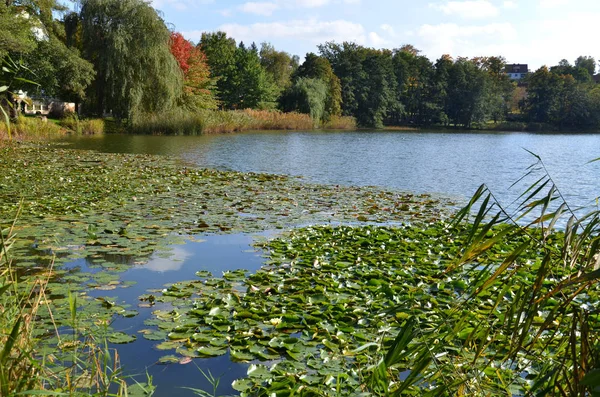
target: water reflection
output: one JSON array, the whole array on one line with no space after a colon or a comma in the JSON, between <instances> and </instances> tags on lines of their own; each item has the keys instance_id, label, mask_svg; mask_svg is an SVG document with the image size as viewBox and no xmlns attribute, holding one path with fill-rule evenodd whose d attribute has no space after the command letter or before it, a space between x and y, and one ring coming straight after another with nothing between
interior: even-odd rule
<instances>
[{"instance_id":1,"label":"water reflection","mask_svg":"<svg viewBox=\"0 0 600 397\"><path fill-rule=\"evenodd\" d=\"M185 249L185 246L175 246L170 252L163 254L156 254L144 265L139 268L161 273L180 270L186 260L192 257L193 253Z\"/></svg>"},{"instance_id":2,"label":"water reflection","mask_svg":"<svg viewBox=\"0 0 600 397\"><path fill-rule=\"evenodd\" d=\"M167 284L196 278L195 272L202 270L210 271L215 277L220 277L226 270L246 269L251 272L257 271L263 264L262 253L255 250L252 244L256 237L271 235L275 232L267 232L257 235L241 234L199 236L183 245L172 246L169 251L152 255L146 264L134 264L119 277L124 284L130 281L136 282L133 286L110 291L111 298L119 304L128 304L139 312L137 316L130 318L116 317L111 326L116 330L139 335L134 343L117 346L121 362L127 373L140 382L145 382L147 373L153 377L153 383L160 386L156 395L183 396L192 396L196 394L183 387L188 387L212 390L212 386L201 374L198 368L210 372L221 380L217 395L234 394L231 384L235 379L246 377L247 364L232 363L228 355L211 359L195 359L192 363L185 365L174 364L166 366L156 364L161 356L175 353L171 351L161 351L154 349L157 342L145 340L137 331L150 328L143 322L152 317L152 311L159 309L168 309L167 305L161 304L151 308L139 307L138 297L153 289L161 289ZM78 259L67 266L73 270L98 271L89 267L95 262ZM93 290L88 293L93 297L105 296L107 291ZM121 264L125 258L114 257Z\"/></svg>"}]
</instances>

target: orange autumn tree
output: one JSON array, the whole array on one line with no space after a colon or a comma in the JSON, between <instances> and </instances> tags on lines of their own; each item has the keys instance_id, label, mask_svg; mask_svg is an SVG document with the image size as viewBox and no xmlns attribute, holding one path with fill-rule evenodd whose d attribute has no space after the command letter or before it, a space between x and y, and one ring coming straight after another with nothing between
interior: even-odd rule
<instances>
[{"instance_id":1,"label":"orange autumn tree","mask_svg":"<svg viewBox=\"0 0 600 397\"><path fill-rule=\"evenodd\" d=\"M180 33L174 32L171 35L171 40L170 44L171 52L177 61L184 76L184 92L181 99L181 104L185 107L191 110L198 109L216 109L218 105L214 92L216 88L215 81L210 75L210 70L204 53L187 40Z\"/></svg>"}]
</instances>

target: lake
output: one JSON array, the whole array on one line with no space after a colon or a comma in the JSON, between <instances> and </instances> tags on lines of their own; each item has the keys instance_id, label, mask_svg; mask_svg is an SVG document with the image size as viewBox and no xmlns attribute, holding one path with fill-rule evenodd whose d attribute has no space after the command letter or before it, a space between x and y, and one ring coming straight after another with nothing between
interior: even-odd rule
<instances>
[{"instance_id":1,"label":"lake","mask_svg":"<svg viewBox=\"0 0 600 397\"><path fill-rule=\"evenodd\" d=\"M466 200L483 182L504 202L509 204L520 192L518 188L509 189L512 183L519 179L536 159L527 150L535 153L543 159L548 171L567 199L576 206L593 206L600 191L600 163L588 163L600 155L600 135L577 134L478 133L438 132L263 132L193 137L178 137L111 135L92 137L73 137L62 140L68 147L105 152L157 154L178 157L187 163L203 167L250 172L284 174L301 177L310 182L339 185L376 186L417 193L429 193ZM214 273L240 268L256 271L262 264L261 253L252 250L253 236L244 234L200 236L205 242L191 242L174 247L170 259L156 254L147 264L133 268L122 275L123 281L136 281L136 286L119 292L118 299L133 305L137 305L137 297L150 289L160 289L166 283L193 278L196 271L208 270ZM191 391L180 388L184 386L211 389L209 384L194 365L157 366L153 363L165 353L153 350L153 344L139 337L135 343L119 347L122 363L131 374L144 374L147 369L159 387L157 395L168 393L174 396L192 395ZM247 364L233 364L225 356L215 359L194 361L198 366L221 378L219 393L231 393L231 381L245 375ZM134 332L144 327L143 321L150 316L150 310L140 310L140 315L132 319L119 319L112 325L118 330ZM84 259L72 264L85 268Z\"/></svg>"},{"instance_id":2,"label":"lake","mask_svg":"<svg viewBox=\"0 0 600 397\"><path fill-rule=\"evenodd\" d=\"M472 133L441 132L262 132L192 137L112 135L96 137L75 137L65 140L72 148L113 152L158 154L176 156L197 166L239 171L282 174L300 176L317 183L366 186L371 185L419 193L432 193L469 198L481 184L486 183L498 197L508 201L517 194L517 190L510 191L509 187L524 174L535 159L527 150L537 154L543 159L551 176L567 198L577 205L593 205L600 192L600 163L587 163L600 156L600 135L590 134Z\"/></svg>"}]
</instances>

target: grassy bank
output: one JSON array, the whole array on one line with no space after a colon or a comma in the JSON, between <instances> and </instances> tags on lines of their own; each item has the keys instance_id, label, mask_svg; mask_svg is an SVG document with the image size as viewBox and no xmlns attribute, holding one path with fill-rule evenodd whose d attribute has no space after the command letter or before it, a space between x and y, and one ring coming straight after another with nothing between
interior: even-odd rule
<instances>
[{"instance_id":1,"label":"grassy bank","mask_svg":"<svg viewBox=\"0 0 600 397\"><path fill-rule=\"evenodd\" d=\"M120 123L112 119L86 119L80 118L75 115L68 115L62 119L44 119L40 117L22 116L8 126L0 122L0 141L5 141L11 138L19 140L39 140L50 139L63 135L97 135L105 133L126 133L160 135L193 135L227 133L255 130L300 130L309 131L318 128L336 130L350 130L356 128L356 123L353 117L334 116L320 125L316 125L309 115L297 113L285 113L277 111L257 110L248 109L237 111L202 111L194 113L178 110L161 113L145 114L130 124Z\"/></svg>"},{"instance_id":2,"label":"grassy bank","mask_svg":"<svg viewBox=\"0 0 600 397\"><path fill-rule=\"evenodd\" d=\"M248 109L237 111L203 111L195 113L179 111L175 111L167 113L145 115L133 122L130 131L137 134L186 135L192 135L224 133L254 130L315 130L315 124L308 114L277 112L279 111L253 110ZM322 128L333 129L352 129L356 127L355 119L348 117L334 117L328 122L324 124Z\"/></svg>"},{"instance_id":3,"label":"grassy bank","mask_svg":"<svg viewBox=\"0 0 600 397\"><path fill-rule=\"evenodd\" d=\"M69 115L62 119L43 118L40 116L29 116L21 115L8 125L4 122L0 122L0 141L6 141L12 139L21 141L34 140L45 140L67 135L96 135L103 134L106 129L104 120L100 119L81 119L74 115Z\"/></svg>"}]
</instances>

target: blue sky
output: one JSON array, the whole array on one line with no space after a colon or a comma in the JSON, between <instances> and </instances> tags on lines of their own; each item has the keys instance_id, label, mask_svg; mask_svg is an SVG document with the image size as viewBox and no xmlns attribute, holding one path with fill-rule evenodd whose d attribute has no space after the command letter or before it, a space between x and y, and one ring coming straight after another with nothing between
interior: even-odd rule
<instances>
[{"instance_id":1,"label":"blue sky","mask_svg":"<svg viewBox=\"0 0 600 397\"><path fill-rule=\"evenodd\" d=\"M572 62L578 55L590 55L600 59L600 47L597 51L597 38L600 33L600 0L356 0L152 0L153 5L162 12L165 20L191 40L197 43L203 31L223 30L239 41L260 43L265 41L270 42L278 49L303 57L308 52L317 52L316 45L327 41L353 41L366 46L380 48L397 48L404 44L412 44L433 60L446 53L455 56L503 55L509 63L528 63L534 69L544 64L553 65L564 58Z\"/></svg>"}]
</instances>

